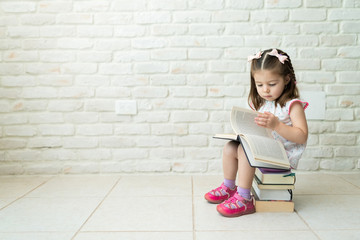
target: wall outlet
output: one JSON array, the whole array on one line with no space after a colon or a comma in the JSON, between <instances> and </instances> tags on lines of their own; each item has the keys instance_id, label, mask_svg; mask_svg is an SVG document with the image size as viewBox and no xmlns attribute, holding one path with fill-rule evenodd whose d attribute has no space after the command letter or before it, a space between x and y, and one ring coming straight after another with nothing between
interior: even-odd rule
<instances>
[{"instance_id":1,"label":"wall outlet","mask_svg":"<svg viewBox=\"0 0 360 240\"><path fill-rule=\"evenodd\" d=\"M118 115L133 115L137 114L137 104L136 100L119 100L115 102L115 113Z\"/></svg>"},{"instance_id":2,"label":"wall outlet","mask_svg":"<svg viewBox=\"0 0 360 240\"><path fill-rule=\"evenodd\" d=\"M325 92L317 91L302 91L301 94L301 99L309 103L309 107L305 110L306 118L309 120L321 120L325 119Z\"/></svg>"}]
</instances>

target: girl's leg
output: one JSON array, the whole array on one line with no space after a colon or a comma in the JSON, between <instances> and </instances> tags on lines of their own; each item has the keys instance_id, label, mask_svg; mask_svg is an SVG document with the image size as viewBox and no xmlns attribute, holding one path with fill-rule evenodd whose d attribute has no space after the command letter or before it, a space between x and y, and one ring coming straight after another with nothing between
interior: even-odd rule
<instances>
[{"instance_id":1,"label":"girl's leg","mask_svg":"<svg viewBox=\"0 0 360 240\"><path fill-rule=\"evenodd\" d=\"M223 168L224 178L230 180L235 181L237 172L238 172L238 151L239 143L234 141L230 141L224 146L223 151L223 155L222 159L223 163Z\"/></svg>"},{"instance_id":2,"label":"girl's leg","mask_svg":"<svg viewBox=\"0 0 360 240\"><path fill-rule=\"evenodd\" d=\"M250 198L250 194L252 183L255 173L255 168L251 167L249 164L245 154L241 145L239 145L237 150L238 156L238 193L244 197L248 199Z\"/></svg>"},{"instance_id":3,"label":"girl's leg","mask_svg":"<svg viewBox=\"0 0 360 240\"><path fill-rule=\"evenodd\" d=\"M217 206L217 211L224 216L229 217L235 217L247 214L255 213L255 207L252 199L250 193L253 178L255 173L255 169L250 166L246 158L246 156L240 144L237 147L237 157L236 157L238 165L237 170L238 168L238 184L237 193L227 200Z\"/></svg>"},{"instance_id":4,"label":"girl's leg","mask_svg":"<svg viewBox=\"0 0 360 240\"><path fill-rule=\"evenodd\" d=\"M205 194L205 199L212 203L220 203L226 200L234 195L237 191L235 183L238 165L237 154L237 150L239 143L232 141L226 144L223 149L223 164L224 180L223 184L219 187Z\"/></svg>"}]
</instances>

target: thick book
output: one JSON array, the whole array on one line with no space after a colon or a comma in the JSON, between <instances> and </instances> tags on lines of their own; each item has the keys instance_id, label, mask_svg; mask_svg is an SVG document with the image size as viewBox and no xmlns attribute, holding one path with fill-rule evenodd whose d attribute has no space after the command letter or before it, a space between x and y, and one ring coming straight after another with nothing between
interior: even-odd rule
<instances>
[{"instance_id":1,"label":"thick book","mask_svg":"<svg viewBox=\"0 0 360 240\"><path fill-rule=\"evenodd\" d=\"M213 138L231 140L240 142L248 159L249 163L252 167L257 167L277 169L290 169L290 164L288 160L286 152L282 143L276 140L272 137L271 130L258 126L253 119L260 113L239 107L233 107L231 112L230 123L235 134L216 134Z\"/></svg>"},{"instance_id":2,"label":"thick book","mask_svg":"<svg viewBox=\"0 0 360 240\"><path fill-rule=\"evenodd\" d=\"M252 186L253 190L258 197L259 200L279 200L288 201L292 200L292 190L290 189L260 189L256 181L253 181L253 182Z\"/></svg>"},{"instance_id":3,"label":"thick book","mask_svg":"<svg viewBox=\"0 0 360 240\"><path fill-rule=\"evenodd\" d=\"M267 201L255 199L255 206L256 212L294 212L294 202L292 201L277 201L271 200L273 201Z\"/></svg>"},{"instance_id":4,"label":"thick book","mask_svg":"<svg viewBox=\"0 0 360 240\"><path fill-rule=\"evenodd\" d=\"M269 170L262 168L257 168L255 171L255 176L259 179L262 184L288 184L295 184L296 179L295 177L295 173L293 173L289 170L290 171L275 171Z\"/></svg>"},{"instance_id":5,"label":"thick book","mask_svg":"<svg viewBox=\"0 0 360 240\"><path fill-rule=\"evenodd\" d=\"M282 189L284 190L289 189L293 190L295 189L295 185L293 184L263 184L255 174L253 181L253 185L256 184L257 184L257 187L261 190L269 190L273 189L278 190Z\"/></svg>"},{"instance_id":6,"label":"thick book","mask_svg":"<svg viewBox=\"0 0 360 240\"><path fill-rule=\"evenodd\" d=\"M292 200L288 201L282 200L260 200L256 193L256 191L255 193L253 188L252 191L254 198L256 212L294 212L294 203Z\"/></svg>"}]
</instances>

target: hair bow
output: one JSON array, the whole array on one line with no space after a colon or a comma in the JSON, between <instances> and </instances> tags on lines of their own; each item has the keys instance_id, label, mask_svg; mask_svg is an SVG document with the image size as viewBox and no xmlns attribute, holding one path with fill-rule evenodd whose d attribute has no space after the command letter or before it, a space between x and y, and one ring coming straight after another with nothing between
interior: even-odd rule
<instances>
[{"instance_id":1,"label":"hair bow","mask_svg":"<svg viewBox=\"0 0 360 240\"><path fill-rule=\"evenodd\" d=\"M250 62L254 59L260 59L263 52L261 51L258 52L258 53L254 55L248 56L248 62Z\"/></svg>"},{"instance_id":2,"label":"hair bow","mask_svg":"<svg viewBox=\"0 0 360 240\"><path fill-rule=\"evenodd\" d=\"M273 50L269 53L267 54L269 55L277 57L282 64L284 64L284 62L289 58L286 56L278 53L277 49L271 49Z\"/></svg>"}]
</instances>

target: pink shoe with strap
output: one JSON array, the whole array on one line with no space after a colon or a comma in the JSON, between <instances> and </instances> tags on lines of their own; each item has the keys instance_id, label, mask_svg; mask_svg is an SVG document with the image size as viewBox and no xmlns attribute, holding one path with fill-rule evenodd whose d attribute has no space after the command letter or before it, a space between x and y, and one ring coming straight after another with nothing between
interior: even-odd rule
<instances>
[{"instance_id":1,"label":"pink shoe with strap","mask_svg":"<svg viewBox=\"0 0 360 240\"><path fill-rule=\"evenodd\" d=\"M237 217L242 215L254 213L255 212L255 208L252 196L251 199L246 199L237 193L235 195L217 206L217 211L222 215L226 217Z\"/></svg>"},{"instance_id":2,"label":"pink shoe with strap","mask_svg":"<svg viewBox=\"0 0 360 240\"><path fill-rule=\"evenodd\" d=\"M237 187L235 185L234 189L231 189L224 185L224 182L221 186L205 194L205 198L208 202L217 204L222 202L228 199L234 195L237 191Z\"/></svg>"}]
</instances>

